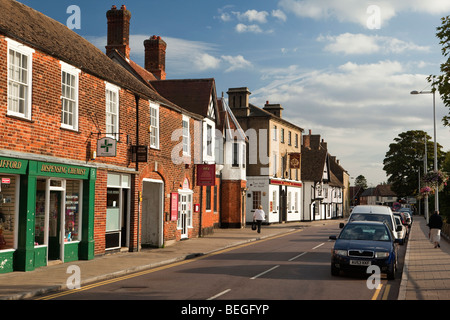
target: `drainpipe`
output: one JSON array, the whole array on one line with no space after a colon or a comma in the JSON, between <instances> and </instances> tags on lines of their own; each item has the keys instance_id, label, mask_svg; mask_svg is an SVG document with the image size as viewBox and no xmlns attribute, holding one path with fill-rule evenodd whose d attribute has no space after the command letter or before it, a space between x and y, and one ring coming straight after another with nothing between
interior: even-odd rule
<instances>
[{"instance_id":1,"label":"drainpipe","mask_svg":"<svg viewBox=\"0 0 450 320\"><path fill-rule=\"evenodd\" d=\"M140 250L140 212L141 196L141 192L142 191L138 190L138 200L137 221L138 219L137 228L137 252L141 251ZM140 145L139 144L139 102L140 98L136 93L135 97L136 105L136 146ZM138 182L137 186L139 186L139 163L136 154L136 174L138 177Z\"/></svg>"}]
</instances>

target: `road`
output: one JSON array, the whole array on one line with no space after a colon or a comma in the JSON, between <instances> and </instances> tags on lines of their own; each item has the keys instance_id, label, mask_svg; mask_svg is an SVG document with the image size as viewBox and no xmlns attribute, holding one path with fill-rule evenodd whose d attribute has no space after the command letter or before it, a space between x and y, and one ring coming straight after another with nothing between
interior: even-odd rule
<instances>
[{"instance_id":1,"label":"road","mask_svg":"<svg viewBox=\"0 0 450 320\"><path fill-rule=\"evenodd\" d=\"M95 284L41 298L47 299L76 300L191 300L289 300L392 300L397 298L401 277L401 272L406 245L400 246L399 271L395 280L389 282L383 274L379 287L374 289L368 288L368 275L342 275L338 277L332 276L330 272L330 252L334 243L327 238L331 235L337 235L340 230L337 222L328 221L321 225L306 227L284 235L250 243L186 261Z\"/></svg>"}]
</instances>

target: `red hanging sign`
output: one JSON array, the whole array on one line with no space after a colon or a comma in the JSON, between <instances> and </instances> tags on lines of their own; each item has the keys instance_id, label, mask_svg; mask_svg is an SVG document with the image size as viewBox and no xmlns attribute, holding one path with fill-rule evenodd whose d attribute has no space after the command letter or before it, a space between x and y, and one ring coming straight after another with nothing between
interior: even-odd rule
<instances>
[{"instance_id":1,"label":"red hanging sign","mask_svg":"<svg viewBox=\"0 0 450 320\"><path fill-rule=\"evenodd\" d=\"M198 165L197 166L197 185L200 186L214 186L215 184L215 177L216 165L214 164L210 165L206 164L200 164Z\"/></svg>"},{"instance_id":2,"label":"red hanging sign","mask_svg":"<svg viewBox=\"0 0 450 320\"><path fill-rule=\"evenodd\" d=\"M171 211L170 220L172 221L176 221L178 218L178 208L179 194L177 193L171 193Z\"/></svg>"}]
</instances>

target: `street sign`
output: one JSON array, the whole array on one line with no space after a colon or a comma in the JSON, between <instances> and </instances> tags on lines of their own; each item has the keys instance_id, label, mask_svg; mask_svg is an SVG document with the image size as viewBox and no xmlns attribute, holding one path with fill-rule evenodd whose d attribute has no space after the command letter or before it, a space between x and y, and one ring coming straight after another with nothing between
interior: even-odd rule
<instances>
[{"instance_id":1,"label":"street sign","mask_svg":"<svg viewBox=\"0 0 450 320\"><path fill-rule=\"evenodd\" d=\"M111 138L106 137L101 139L97 140L97 156L100 157L114 157L116 156L117 146L117 140L112 138Z\"/></svg>"},{"instance_id":2,"label":"street sign","mask_svg":"<svg viewBox=\"0 0 450 320\"><path fill-rule=\"evenodd\" d=\"M132 156L132 162L147 162L148 160L148 146L138 145L140 146L131 146Z\"/></svg>"}]
</instances>

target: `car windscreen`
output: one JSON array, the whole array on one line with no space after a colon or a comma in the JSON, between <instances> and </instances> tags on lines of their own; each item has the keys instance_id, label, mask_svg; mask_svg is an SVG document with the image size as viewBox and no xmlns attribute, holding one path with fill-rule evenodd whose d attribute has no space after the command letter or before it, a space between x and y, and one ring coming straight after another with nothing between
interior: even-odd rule
<instances>
[{"instance_id":1,"label":"car windscreen","mask_svg":"<svg viewBox=\"0 0 450 320\"><path fill-rule=\"evenodd\" d=\"M372 221L385 222L392 229L390 230L394 230L392 223L391 216L386 214L366 213L353 213L350 218L350 221Z\"/></svg>"},{"instance_id":2,"label":"car windscreen","mask_svg":"<svg viewBox=\"0 0 450 320\"><path fill-rule=\"evenodd\" d=\"M361 240L384 241L389 241L391 240L388 229L383 225L371 225L357 224L351 225L353 224L348 224L342 231L338 239L349 240Z\"/></svg>"}]
</instances>

